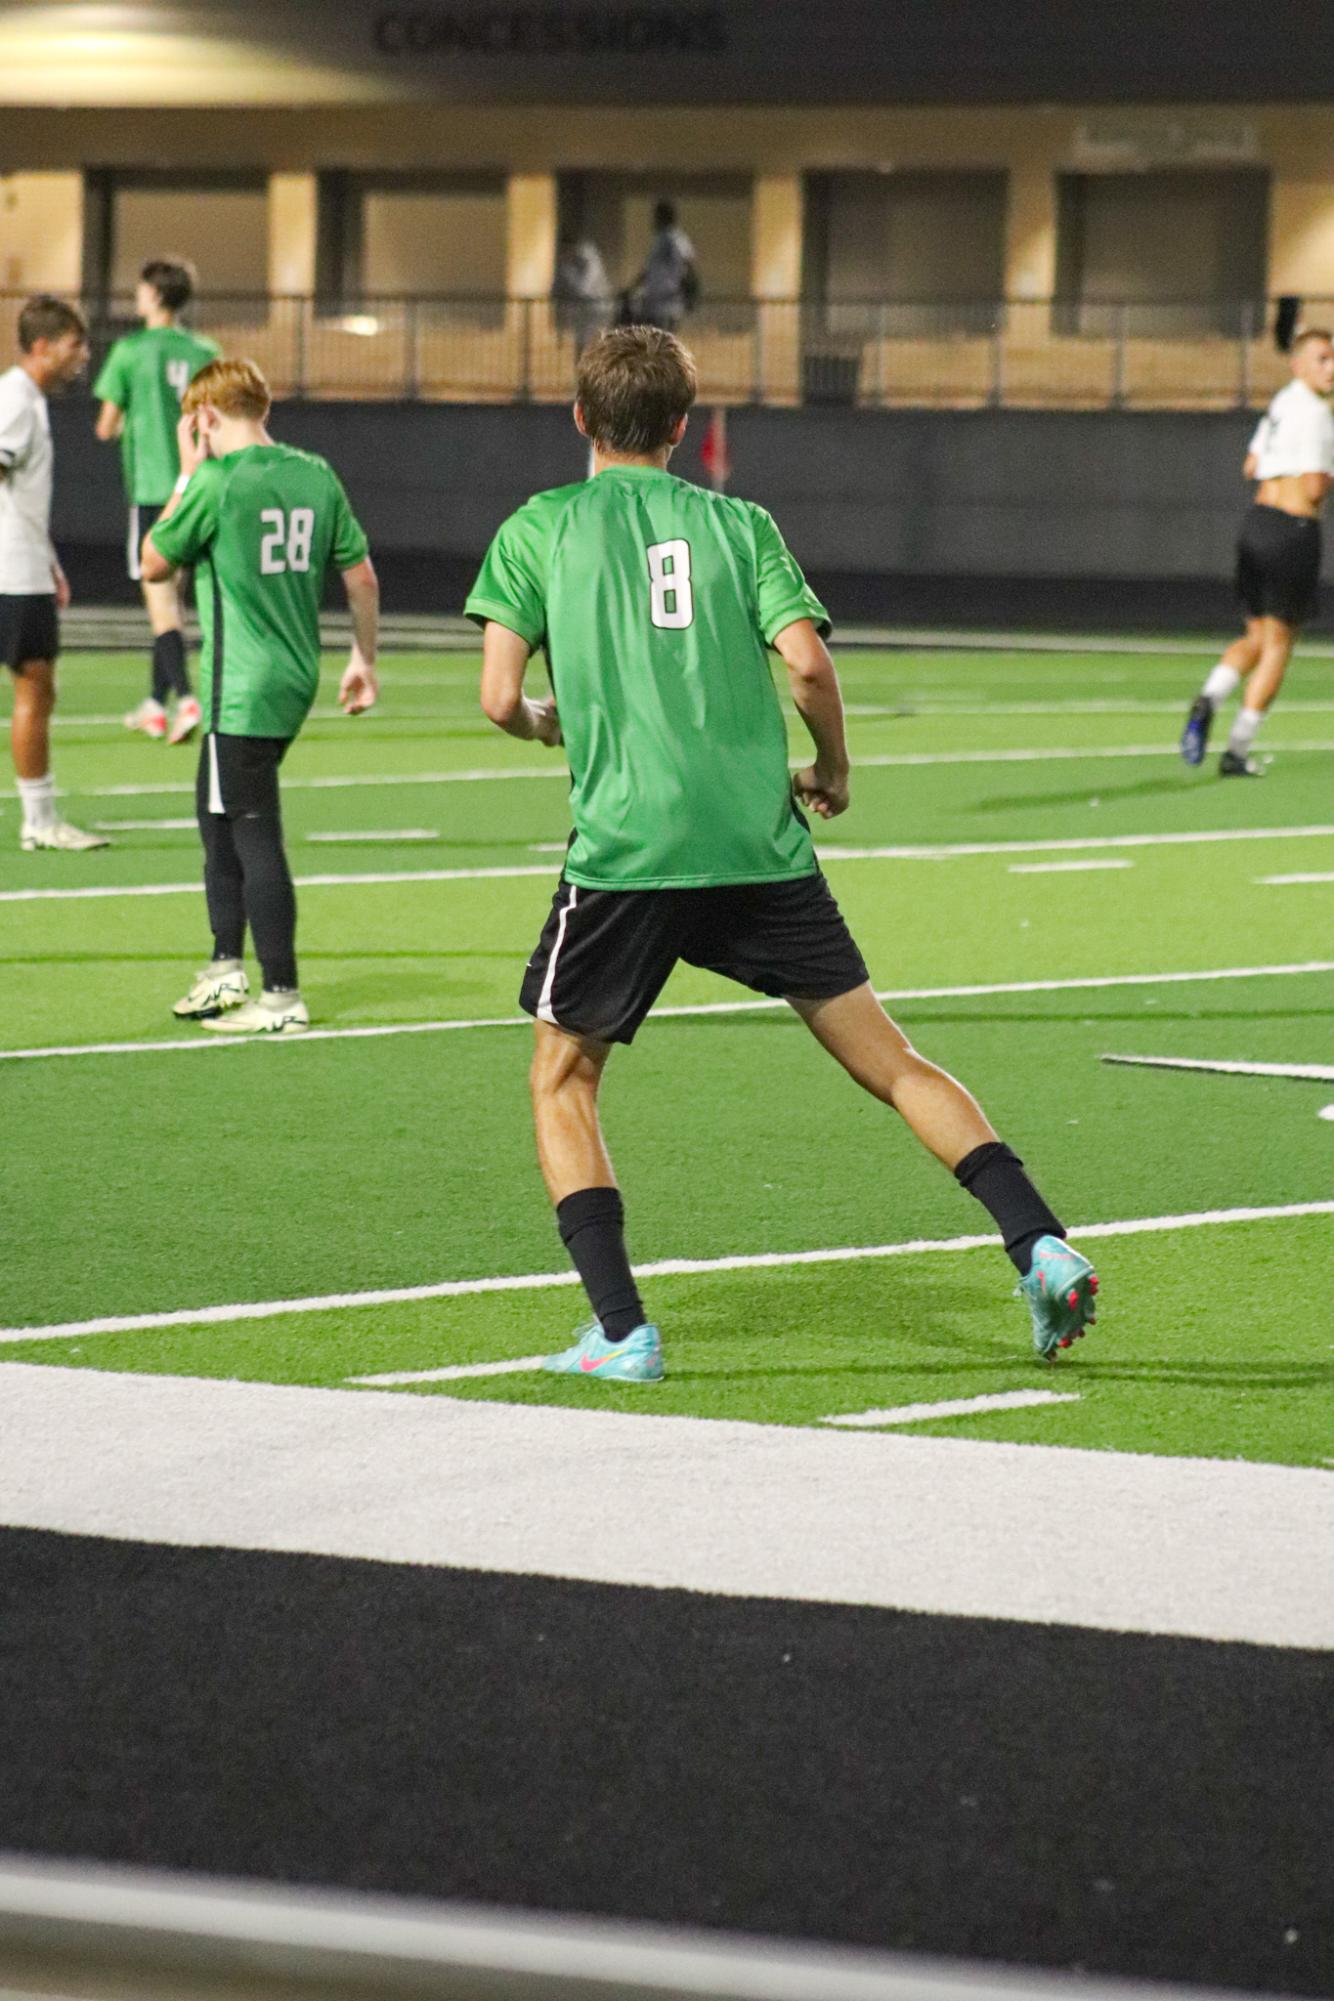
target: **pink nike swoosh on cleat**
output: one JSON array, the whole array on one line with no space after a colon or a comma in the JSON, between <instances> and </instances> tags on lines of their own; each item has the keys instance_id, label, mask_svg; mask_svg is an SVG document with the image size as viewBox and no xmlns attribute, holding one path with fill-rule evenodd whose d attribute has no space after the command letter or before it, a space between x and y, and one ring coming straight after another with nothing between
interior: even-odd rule
<instances>
[{"instance_id":1,"label":"pink nike swoosh on cleat","mask_svg":"<svg viewBox=\"0 0 1334 2001\"><path fill-rule=\"evenodd\" d=\"M586 1356L580 1358L580 1371L586 1373L594 1372L606 1362L614 1358L616 1352L614 1349L612 1353L593 1360Z\"/></svg>"}]
</instances>

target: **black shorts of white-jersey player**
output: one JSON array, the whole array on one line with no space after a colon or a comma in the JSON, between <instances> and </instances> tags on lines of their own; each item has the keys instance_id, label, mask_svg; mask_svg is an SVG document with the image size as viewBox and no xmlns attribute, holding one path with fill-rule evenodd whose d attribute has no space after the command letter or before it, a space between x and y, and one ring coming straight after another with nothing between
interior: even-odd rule
<instances>
[{"instance_id":1,"label":"black shorts of white-jersey player","mask_svg":"<svg viewBox=\"0 0 1334 2001\"><path fill-rule=\"evenodd\" d=\"M522 1005L536 1016L531 1085L539 1159L563 1240L585 1286L594 1316L548 1369L620 1382L651 1382L663 1376L662 1341L641 1300L625 1246L623 1202L597 1117L598 1090L614 1042L630 1041L678 960L710 968L761 992L785 999L818 1040L864 1089L900 1114L917 1138L988 1208L1021 1278L1038 1354L1051 1360L1092 1321L1097 1279L1089 1262L1064 1240L1064 1228L970 1095L957 1081L919 1054L877 1001L863 961L821 873L789 880L699 888L596 890L563 880L522 988ZM607 330L581 358L575 421L593 448L593 478L619 466L665 467L684 432L695 379L689 355L670 334L634 327ZM799 617L771 639L787 668L793 699L814 744L815 761L790 779L796 800L823 821L841 815L849 805L849 772L840 689L832 660L813 620ZM530 642L500 621L485 622L481 704L490 721L511 735L555 747L564 740L555 701L533 702L522 693ZM651 372L658 398L674 364L682 379L657 443L644 447L643 408L636 419L636 384Z\"/></svg>"},{"instance_id":2,"label":"black shorts of white-jersey player","mask_svg":"<svg viewBox=\"0 0 1334 2001\"><path fill-rule=\"evenodd\" d=\"M1244 683L1243 699L1218 766L1220 776L1259 777L1265 768L1250 754L1261 722L1280 690L1297 636L1317 608L1321 552L1320 512L1334 478L1334 414L1328 401L1334 389L1334 341L1325 329L1308 328L1298 334L1291 352L1292 382L1273 399L1251 439L1244 465L1244 476L1257 482L1253 503L1243 518L1237 543L1235 585L1246 628L1212 669L1190 709L1180 741L1181 757L1192 767L1203 762L1215 713Z\"/></svg>"}]
</instances>

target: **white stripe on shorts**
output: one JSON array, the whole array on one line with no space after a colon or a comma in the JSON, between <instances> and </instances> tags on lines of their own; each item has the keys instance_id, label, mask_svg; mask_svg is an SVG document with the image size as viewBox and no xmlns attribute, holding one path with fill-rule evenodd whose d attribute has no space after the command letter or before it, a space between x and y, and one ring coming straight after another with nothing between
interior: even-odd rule
<instances>
[{"instance_id":1,"label":"white stripe on shorts","mask_svg":"<svg viewBox=\"0 0 1334 2001\"><path fill-rule=\"evenodd\" d=\"M559 956L565 939L568 915L577 906L577 886L570 883L568 901L560 912L557 933L537 1005L537 1018L559 1027L552 1005L554 984Z\"/></svg>"},{"instance_id":2,"label":"white stripe on shorts","mask_svg":"<svg viewBox=\"0 0 1334 2001\"><path fill-rule=\"evenodd\" d=\"M209 767L209 783L208 812L215 815L224 815L226 810L221 791L215 734L210 732L207 738Z\"/></svg>"},{"instance_id":3,"label":"white stripe on shorts","mask_svg":"<svg viewBox=\"0 0 1334 2001\"><path fill-rule=\"evenodd\" d=\"M139 504L131 504L129 510L127 553L128 574L131 580L138 581L142 580L141 559L141 538L139 532Z\"/></svg>"}]
</instances>

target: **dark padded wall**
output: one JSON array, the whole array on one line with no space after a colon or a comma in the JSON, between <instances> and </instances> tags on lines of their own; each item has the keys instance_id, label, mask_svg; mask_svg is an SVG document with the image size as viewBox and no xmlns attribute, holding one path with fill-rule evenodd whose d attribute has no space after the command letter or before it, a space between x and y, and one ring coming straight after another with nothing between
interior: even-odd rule
<instances>
[{"instance_id":1,"label":"dark padded wall","mask_svg":"<svg viewBox=\"0 0 1334 2001\"><path fill-rule=\"evenodd\" d=\"M1111 580L1168 585L1210 581L1224 610L1236 520L1245 497L1239 470L1253 418L1237 414L811 411L737 410L728 418L734 490L771 508L803 564L812 572L869 578ZM382 559L402 558L428 590L432 559L440 559L441 605L458 608L458 579L481 553L499 520L536 489L583 477L587 454L562 408L292 402L275 413L276 434L333 459ZM92 406L82 397L53 405L57 452L57 538L87 551L100 583L98 550L120 548L123 519L116 454L91 439ZM697 474L698 421L679 468Z\"/></svg>"}]
</instances>

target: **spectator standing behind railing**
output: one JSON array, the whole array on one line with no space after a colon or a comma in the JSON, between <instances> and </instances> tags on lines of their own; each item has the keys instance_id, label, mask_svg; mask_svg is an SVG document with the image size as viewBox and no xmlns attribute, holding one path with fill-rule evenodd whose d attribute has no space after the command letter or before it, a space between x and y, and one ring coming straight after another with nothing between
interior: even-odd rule
<instances>
[{"instance_id":1,"label":"spectator standing behind railing","mask_svg":"<svg viewBox=\"0 0 1334 2001\"><path fill-rule=\"evenodd\" d=\"M697 302L700 290L695 248L678 223L676 206L669 200L660 200L654 208L654 233L644 268L631 290L638 295L638 315L641 322L674 333Z\"/></svg>"},{"instance_id":2,"label":"spectator standing behind railing","mask_svg":"<svg viewBox=\"0 0 1334 2001\"><path fill-rule=\"evenodd\" d=\"M591 238L562 238L552 296L558 308L557 320L561 332L573 332L577 352L581 351L591 338L608 324L612 314L613 296L603 259L597 245Z\"/></svg>"}]
</instances>

